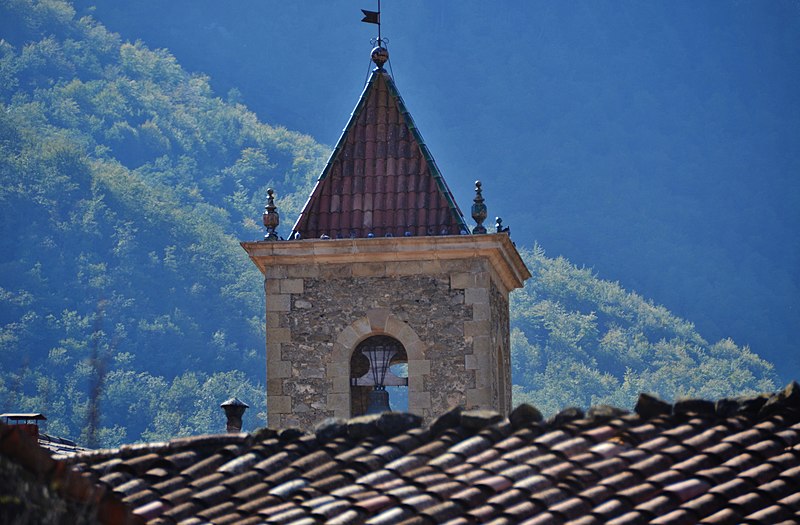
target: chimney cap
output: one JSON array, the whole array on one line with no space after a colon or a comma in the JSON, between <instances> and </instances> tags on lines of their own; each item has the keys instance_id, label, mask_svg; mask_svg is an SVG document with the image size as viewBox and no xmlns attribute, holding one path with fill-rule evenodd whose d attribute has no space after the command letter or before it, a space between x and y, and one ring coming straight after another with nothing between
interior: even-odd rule
<instances>
[{"instance_id":1,"label":"chimney cap","mask_svg":"<svg viewBox=\"0 0 800 525\"><path fill-rule=\"evenodd\" d=\"M220 405L221 408L230 407L240 407L249 408L249 405L240 400L236 396L227 400Z\"/></svg>"},{"instance_id":2,"label":"chimney cap","mask_svg":"<svg viewBox=\"0 0 800 525\"><path fill-rule=\"evenodd\" d=\"M7 420L18 421L26 421L30 420L39 421L43 421L47 419L42 413L4 413L0 414L0 418L6 418Z\"/></svg>"}]
</instances>

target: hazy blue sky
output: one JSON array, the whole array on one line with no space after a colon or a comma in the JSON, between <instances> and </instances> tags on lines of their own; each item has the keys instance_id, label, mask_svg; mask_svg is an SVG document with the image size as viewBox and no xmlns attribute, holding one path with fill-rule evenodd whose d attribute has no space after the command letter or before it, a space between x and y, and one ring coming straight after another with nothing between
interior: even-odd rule
<instances>
[{"instance_id":1,"label":"hazy blue sky","mask_svg":"<svg viewBox=\"0 0 800 525\"><path fill-rule=\"evenodd\" d=\"M562 255L652 299L695 323L710 341L729 335L778 364L783 379L800 375L800 358L795 334L800 330L800 21L800 1L579 1L521 2L383 0L383 25L396 83L463 210L469 209L473 180L482 178L490 215L503 215L517 243L528 246L537 240L551 256ZM360 8L375 9L376 2L330 1L299 2L242 0L232 2L144 0L137 2L77 2L81 8L97 3L96 18L128 38L141 38L152 47L169 47L187 69L208 73L222 96L233 86L263 120L304 132L332 146L361 92L369 66L368 54L375 26L360 23Z\"/></svg>"}]
</instances>

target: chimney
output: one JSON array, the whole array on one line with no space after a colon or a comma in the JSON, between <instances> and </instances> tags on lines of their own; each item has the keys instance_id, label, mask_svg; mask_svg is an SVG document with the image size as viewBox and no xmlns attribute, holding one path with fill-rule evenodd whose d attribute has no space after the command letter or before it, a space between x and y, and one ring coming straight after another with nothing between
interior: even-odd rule
<instances>
[{"instance_id":1,"label":"chimney","mask_svg":"<svg viewBox=\"0 0 800 525\"><path fill-rule=\"evenodd\" d=\"M15 426L35 439L39 439L39 430L38 421L44 421L47 419L42 413L5 413L0 415L0 418L5 418L5 423L10 424Z\"/></svg>"},{"instance_id":2,"label":"chimney","mask_svg":"<svg viewBox=\"0 0 800 525\"><path fill-rule=\"evenodd\" d=\"M242 431L242 417L249 405L234 397L224 402L220 405L225 412L227 418L226 429L228 433L237 433Z\"/></svg>"}]
</instances>

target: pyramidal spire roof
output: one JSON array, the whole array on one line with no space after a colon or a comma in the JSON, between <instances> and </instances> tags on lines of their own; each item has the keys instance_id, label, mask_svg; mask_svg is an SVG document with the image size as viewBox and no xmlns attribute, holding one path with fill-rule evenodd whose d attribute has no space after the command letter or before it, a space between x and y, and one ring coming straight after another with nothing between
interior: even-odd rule
<instances>
[{"instance_id":1,"label":"pyramidal spire roof","mask_svg":"<svg viewBox=\"0 0 800 525\"><path fill-rule=\"evenodd\" d=\"M292 230L291 238L338 238L380 236L456 235L470 233L463 216L388 72L382 66L383 61L375 59L377 66L372 72L361 96L343 132Z\"/></svg>"}]
</instances>

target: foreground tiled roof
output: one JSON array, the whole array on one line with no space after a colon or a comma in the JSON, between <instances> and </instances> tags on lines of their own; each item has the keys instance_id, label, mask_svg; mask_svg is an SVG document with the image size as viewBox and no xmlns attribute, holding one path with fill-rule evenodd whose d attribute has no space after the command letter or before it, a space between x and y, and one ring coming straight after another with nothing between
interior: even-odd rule
<instances>
[{"instance_id":1,"label":"foreground tiled roof","mask_svg":"<svg viewBox=\"0 0 800 525\"><path fill-rule=\"evenodd\" d=\"M87 449L78 445L73 441L68 439L56 436L51 436L41 432L38 437L38 442L39 446L50 451L54 458L58 458L62 456L66 456L81 452L87 451Z\"/></svg>"},{"instance_id":2,"label":"foreground tiled roof","mask_svg":"<svg viewBox=\"0 0 800 525\"><path fill-rule=\"evenodd\" d=\"M302 239L317 238L326 235L332 238L366 237L371 234L375 236L434 235L456 235L469 232L463 217L388 72L382 68L376 68L372 73L345 129L292 230L292 239L298 233Z\"/></svg>"},{"instance_id":3,"label":"foreground tiled roof","mask_svg":"<svg viewBox=\"0 0 800 525\"><path fill-rule=\"evenodd\" d=\"M389 524L563 524L800 523L800 389L794 383L778 394L714 402L691 400L670 405L643 394L634 414L607 407L595 407L586 414L571 408L544 423L536 409L523 404L507 420L494 413L451 411L423 429L414 415L392 413L326 424L313 434L292 430L196 437L80 454L70 460L84 477L113 492L151 523L196 523Z\"/></svg>"},{"instance_id":4,"label":"foreground tiled roof","mask_svg":"<svg viewBox=\"0 0 800 525\"><path fill-rule=\"evenodd\" d=\"M62 454L67 451L62 447L57 451L42 447L43 440L37 440L19 426L0 423L0 523L26 524L57 523L106 523L118 525L138 525L145 522L142 518L132 513L132 507L121 502L122 496L95 482L94 477L84 475L68 466L65 462L54 459L53 454Z\"/></svg>"}]
</instances>

